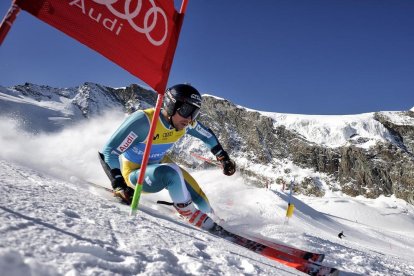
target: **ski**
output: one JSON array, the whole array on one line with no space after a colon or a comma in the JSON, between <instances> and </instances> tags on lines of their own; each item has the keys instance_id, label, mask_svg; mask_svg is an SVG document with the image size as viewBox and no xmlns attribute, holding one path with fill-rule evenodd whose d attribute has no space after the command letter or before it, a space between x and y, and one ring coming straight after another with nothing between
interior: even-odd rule
<instances>
[{"instance_id":1,"label":"ski","mask_svg":"<svg viewBox=\"0 0 414 276\"><path fill-rule=\"evenodd\" d=\"M92 186L106 191L112 193L114 192L112 188L109 188L95 183L88 181L84 181L88 184Z\"/></svg>"},{"instance_id":2,"label":"ski","mask_svg":"<svg viewBox=\"0 0 414 276\"><path fill-rule=\"evenodd\" d=\"M335 268L328 267L321 264L306 259L300 256L304 256L302 253L298 256L296 255L292 255L276 248L271 247L264 244L231 232L226 230L219 226L209 232L214 235L218 236L238 245L248 249L249 250L257 253L265 257L283 264L296 269L309 275L316 275L320 276L329 275L339 275L339 271ZM280 247L287 252L291 247L285 246ZM304 252L306 251L299 250L297 251L293 250L289 252Z\"/></svg>"},{"instance_id":3,"label":"ski","mask_svg":"<svg viewBox=\"0 0 414 276\"><path fill-rule=\"evenodd\" d=\"M323 260L325 254L314 253L294 248L286 245L278 244L274 242L267 241L263 239L251 237L247 238L224 229L220 226L219 226L208 232L218 237L223 238L231 242L263 256L269 259L276 261L285 265L296 269L309 275L314 275L323 276L332 275L334 276L339 275L339 270L316 263ZM113 193L113 189L87 181L86 183L94 187Z\"/></svg>"},{"instance_id":4,"label":"ski","mask_svg":"<svg viewBox=\"0 0 414 276\"><path fill-rule=\"evenodd\" d=\"M246 237L256 242L261 243L267 246L278 250L288 254L296 256L300 258L314 262L321 263L324 259L325 255L322 253L316 253L300 249L283 244L278 243L266 240L267 239L263 238L248 235Z\"/></svg>"}]
</instances>

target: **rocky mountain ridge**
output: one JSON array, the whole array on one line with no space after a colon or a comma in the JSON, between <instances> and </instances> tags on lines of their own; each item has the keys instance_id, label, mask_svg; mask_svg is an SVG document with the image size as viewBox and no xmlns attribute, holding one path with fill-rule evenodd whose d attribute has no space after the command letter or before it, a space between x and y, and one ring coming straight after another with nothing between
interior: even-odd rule
<instances>
[{"instance_id":1,"label":"rocky mountain ridge","mask_svg":"<svg viewBox=\"0 0 414 276\"><path fill-rule=\"evenodd\" d=\"M306 115L293 119L295 124L287 124L281 119L290 115L280 116L248 109L216 97L204 95L200 120L214 131L223 145L237 162L239 171L254 184L259 185L288 182L295 177L295 191L310 195L321 196L328 190L341 191L352 196L362 195L373 198L383 195L394 195L414 205L414 111L378 112L366 116L368 122L362 121L363 130L379 129L385 139L375 139L361 132L357 122L351 120L345 123L341 130L344 141L339 145L332 146L312 140L304 131L323 118L309 120ZM55 128L43 131L58 130L73 121L85 119L101 114L110 109L122 109L127 112L132 112L137 109L147 108L154 105L157 95L152 91L135 84L121 88L112 88L97 84L88 83L72 88L55 88L27 83L8 88L0 87L0 103L2 116L16 112L16 105L11 106L9 100L20 101L27 106L29 99L34 100L42 112L48 102L48 108L61 104L63 106L55 109L54 119ZM191 167L208 166L188 153L193 152L206 156L211 156L207 148L203 147L196 139L184 138L172 149L172 156L179 162ZM312 129L322 136L334 135L317 126ZM27 125L33 124L39 118L25 118ZM299 129L292 125L302 125L306 127ZM15 116L22 116L23 110Z\"/></svg>"}]
</instances>

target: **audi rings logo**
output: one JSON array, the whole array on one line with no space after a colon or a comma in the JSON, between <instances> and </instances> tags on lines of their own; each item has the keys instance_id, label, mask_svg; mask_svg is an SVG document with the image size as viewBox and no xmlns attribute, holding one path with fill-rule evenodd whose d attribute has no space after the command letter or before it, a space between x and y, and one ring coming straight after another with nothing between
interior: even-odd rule
<instances>
[{"instance_id":1,"label":"audi rings logo","mask_svg":"<svg viewBox=\"0 0 414 276\"><path fill-rule=\"evenodd\" d=\"M166 14L162 8L156 6L154 0L91 0L95 3L106 6L109 11L116 17L115 19L103 18L103 15L98 13L91 8L88 10L84 2L86 0L73 0L68 4L73 5L81 8L83 13L101 24L107 29L113 32L117 35L122 31L123 24L118 22L119 19L126 20L134 30L145 35L150 43L156 46L160 46L166 41L168 33L168 22ZM152 34L156 27L164 27L164 32L160 38L154 38ZM149 1L151 6L147 11L143 11L143 1ZM135 22L138 17L142 22L142 26L141 26ZM120 12L119 9L123 9Z\"/></svg>"}]
</instances>

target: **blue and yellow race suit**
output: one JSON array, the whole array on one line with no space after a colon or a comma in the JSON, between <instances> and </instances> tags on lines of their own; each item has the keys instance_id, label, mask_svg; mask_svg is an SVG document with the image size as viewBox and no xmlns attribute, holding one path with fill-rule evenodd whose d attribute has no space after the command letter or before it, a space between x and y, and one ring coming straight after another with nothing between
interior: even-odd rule
<instances>
[{"instance_id":1,"label":"blue and yellow race suit","mask_svg":"<svg viewBox=\"0 0 414 276\"><path fill-rule=\"evenodd\" d=\"M167 152L183 135L188 134L202 140L210 150L219 143L212 131L197 121L193 121L189 126L182 130L178 131L170 124L162 114L160 114L153 138L153 144L150 153L149 160L144 179L143 188L143 192L152 193L158 192L165 188L167 189L174 203L183 203L192 200L202 212L209 213L212 211L211 207L205 194L192 176L182 168L173 162L166 154ZM151 121L156 109L149 109L137 111L129 116L121 125L112 136L103 148L104 159L111 169L119 168L121 171L126 183L131 187L135 187L139 174L144 151L148 137Z\"/></svg>"}]
</instances>

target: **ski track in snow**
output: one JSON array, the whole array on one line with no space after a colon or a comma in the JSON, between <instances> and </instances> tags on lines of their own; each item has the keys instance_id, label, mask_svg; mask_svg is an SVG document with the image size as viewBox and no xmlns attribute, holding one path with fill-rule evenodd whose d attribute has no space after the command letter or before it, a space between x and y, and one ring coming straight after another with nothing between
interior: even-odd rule
<instances>
[{"instance_id":1,"label":"ski track in snow","mask_svg":"<svg viewBox=\"0 0 414 276\"><path fill-rule=\"evenodd\" d=\"M296 275L300 274L295 270L273 262L221 239L187 225L155 210L140 211L135 219L128 216L129 208L113 201L110 195L106 195L89 186L58 180L23 167L15 166L2 160L0 164L1 170L1 201L0 205L1 221L0 233L2 240L0 247L0 271L9 271L11 275L97 275L229 275Z\"/></svg>"},{"instance_id":2,"label":"ski track in snow","mask_svg":"<svg viewBox=\"0 0 414 276\"><path fill-rule=\"evenodd\" d=\"M302 275L298 271L273 262L203 231L195 229L176 219L168 208L156 206L153 199L167 197L165 193L143 196L141 209L136 218L129 217L129 207L114 202L111 195L79 181L64 181L19 165L0 160L1 200L0 206L1 220L0 270L16 275L88 275ZM280 198L284 193L241 185L238 191L234 190L235 184L230 184L226 187L218 184L207 186L206 193L216 193L221 187L228 196L216 196L217 212L225 217L228 227L249 234L260 234L277 242L282 242L326 254L324 263L347 271L344 275L412 275L414 264L409 258L413 250L407 246L398 258L398 250L404 249L404 243L414 245L411 237L377 231L367 226L350 227L354 222L325 221L325 217L310 207L304 207L296 202L298 210L288 224L284 224L283 210ZM375 241L352 240L353 238L341 240L335 237L337 227L349 226L345 231L346 237L359 236ZM216 171L195 172L196 178L202 178L208 173L219 182L220 173ZM386 236L389 241L389 249L374 245ZM257 200L244 200L252 197Z\"/></svg>"}]
</instances>

